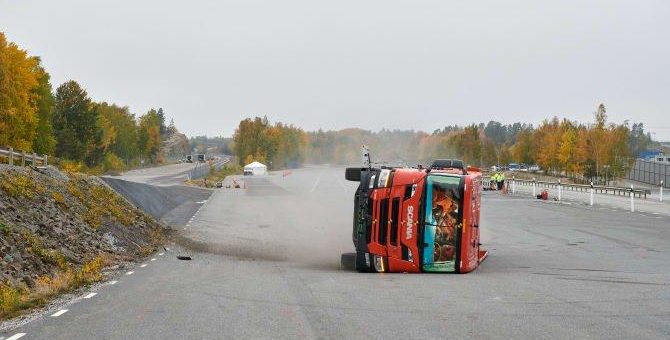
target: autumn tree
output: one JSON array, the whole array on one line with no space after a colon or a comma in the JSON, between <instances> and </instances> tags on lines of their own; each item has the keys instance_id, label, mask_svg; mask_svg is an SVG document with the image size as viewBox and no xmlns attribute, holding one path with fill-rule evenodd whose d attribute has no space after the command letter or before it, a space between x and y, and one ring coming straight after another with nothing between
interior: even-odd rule
<instances>
[{"instance_id":1,"label":"autumn tree","mask_svg":"<svg viewBox=\"0 0 670 340\"><path fill-rule=\"evenodd\" d=\"M35 136L38 123L36 89L40 86L39 59L28 56L27 52L21 49L15 44L7 41L4 34L0 32L0 145L10 146L22 150L32 150L32 146Z\"/></svg>"},{"instance_id":2,"label":"autumn tree","mask_svg":"<svg viewBox=\"0 0 670 340\"><path fill-rule=\"evenodd\" d=\"M100 122L100 125L103 130L102 136L100 144L106 153L112 153L127 162L139 155L138 125L133 114L129 112L128 107L121 107L114 104L110 104L103 102L96 105Z\"/></svg>"},{"instance_id":3,"label":"autumn tree","mask_svg":"<svg viewBox=\"0 0 670 340\"><path fill-rule=\"evenodd\" d=\"M473 124L465 128L464 128L462 132L456 133L446 140L446 143L453 145L457 153L458 153L465 163L481 165L482 145L478 125Z\"/></svg>"},{"instance_id":4,"label":"autumn tree","mask_svg":"<svg viewBox=\"0 0 670 340\"><path fill-rule=\"evenodd\" d=\"M40 154L53 154L55 150L56 142L53 131L52 120L54 108L54 97L52 93L52 86L50 82L50 75L39 64L35 70L38 76L38 85L33 89L35 105L37 112L37 124L35 129L35 133L33 141L33 151Z\"/></svg>"},{"instance_id":5,"label":"autumn tree","mask_svg":"<svg viewBox=\"0 0 670 340\"><path fill-rule=\"evenodd\" d=\"M162 121L158 113L155 109L151 109L144 115L139 118L138 143L140 153L142 157L151 161L151 162L155 162L159 160L159 154L161 142L161 136L160 132Z\"/></svg>"},{"instance_id":6,"label":"autumn tree","mask_svg":"<svg viewBox=\"0 0 670 340\"><path fill-rule=\"evenodd\" d=\"M564 127L560 142L558 160L562 168L568 173L575 174L579 168L577 162L577 132L575 128L569 123L568 125Z\"/></svg>"},{"instance_id":7,"label":"autumn tree","mask_svg":"<svg viewBox=\"0 0 670 340\"><path fill-rule=\"evenodd\" d=\"M72 160L81 160L85 161L87 165L94 165L94 158L96 149L98 145L101 130L98 124L98 113L93 109L93 104L87 93L77 82L70 80L60 85L56 90L55 103L55 108L53 118L53 126L56 139L56 155L60 157Z\"/></svg>"}]
</instances>

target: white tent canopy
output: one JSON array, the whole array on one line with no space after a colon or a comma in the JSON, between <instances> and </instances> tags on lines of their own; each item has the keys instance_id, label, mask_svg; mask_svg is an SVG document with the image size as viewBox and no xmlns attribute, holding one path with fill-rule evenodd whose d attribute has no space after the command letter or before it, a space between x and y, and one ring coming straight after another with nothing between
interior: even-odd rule
<instances>
[{"instance_id":1,"label":"white tent canopy","mask_svg":"<svg viewBox=\"0 0 670 340\"><path fill-rule=\"evenodd\" d=\"M244 174L247 175L266 175L267 173L267 166L259 162L255 161L251 163L244 166Z\"/></svg>"}]
</instances>

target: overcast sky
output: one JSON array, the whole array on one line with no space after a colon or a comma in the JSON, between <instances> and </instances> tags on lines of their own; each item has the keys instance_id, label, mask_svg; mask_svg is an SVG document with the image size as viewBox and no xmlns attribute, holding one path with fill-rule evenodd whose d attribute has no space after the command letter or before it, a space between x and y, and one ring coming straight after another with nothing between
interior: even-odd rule
<instances>
[{"instance_id":1,"label":"overcast sky","mask_svg":"<svg viewBox=\"0 0 670 340\"><path fill-rule=\"evenodd\" d=\"M289 122L307 129L339 129L347 127L433 130L446 125L495 120L506 123L521 121L535 124L554 115L587 122L600 101L606 104L611 122L640 121L659 139L670 140L670 1L448 1L313 1L144 1L54 1L0 0L0 31L34 55L41 56L55 86L71 78L83 85L93 99L127 105L138 115L153 107L162 107L182 131L190 135L231 135L241 118L266 114L271 121Z\"/></svg>"}]
</instances>

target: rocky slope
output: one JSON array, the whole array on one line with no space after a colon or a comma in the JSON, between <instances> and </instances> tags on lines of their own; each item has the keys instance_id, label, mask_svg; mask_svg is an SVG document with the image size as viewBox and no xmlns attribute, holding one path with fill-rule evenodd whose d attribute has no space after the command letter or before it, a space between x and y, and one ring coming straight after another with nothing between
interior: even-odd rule
<instances>
[{"instance_id":1,"label":"rocky slope","mask_svg":"<svg viewBox=\"0 0 670 340\"><path fill-rule=\"evenodd\" d=\"M0 165L0 319L14 315L20 310L43 303L59 293L102 279L101 271L104 267L135 259L150 253L165 240L165 227L148 215L139 210L115 192L97 177L71 173L65 174L52 167L39 169L15 167Z\"/></svg>"}]
</instances>

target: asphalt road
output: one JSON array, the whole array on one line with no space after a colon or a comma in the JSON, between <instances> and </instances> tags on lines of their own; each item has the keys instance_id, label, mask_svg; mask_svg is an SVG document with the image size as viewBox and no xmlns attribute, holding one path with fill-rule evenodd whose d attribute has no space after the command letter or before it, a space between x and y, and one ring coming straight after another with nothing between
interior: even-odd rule
<instances>
[{"instance_id":1,"label":"asphalt road","mask_svg":"<svg viewBox=\"0 0 670 340\"><path fill-rule=\"evenodd\" d=\"M205 176L209 171L209 165L206 163L183 163L173 164L157 167L152 167L144 168L128 171L119 176L111 176L113 177L135 182L148 184L158 186L166 186L179 185L190 178L199 178ZM229 160L228 156L223 156L218 160L212 164L218 169Z\"/></svg>"},{"instance_id":2,"label":"asphalt road","mask_svg":"<svg viewBox=\"0 0 670 340\"><path fill-rule=\"evenodd\" d=\"M354 184L343 180L343 169L315 168L295 171L287 176L278 175L246 179L246 189L218 189L185 226L181 226L183 248L177 245L130 270L134 273L112 279L119 282L100 286L93 297L53 308L52 314L66 308L64 315L44 317L0 335L7 338L25 332L23 339L182 339L272 338L473 338L482 339L536 338L670 339L670 217L609 208L602 209L576 204L561 204L486 192L483 202L482 238L491 255L477 271L462 275L400 274L362 274L338 269L340 252L351 250L351 218ZM193 261L177 261L176 254L191 254Z\"/></svg>"}]
</instances>

